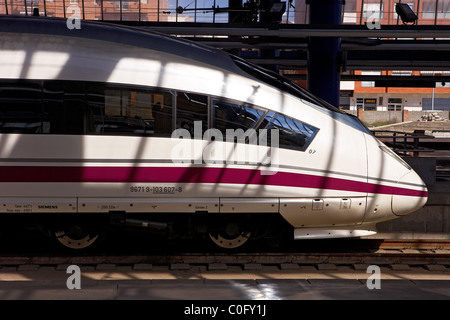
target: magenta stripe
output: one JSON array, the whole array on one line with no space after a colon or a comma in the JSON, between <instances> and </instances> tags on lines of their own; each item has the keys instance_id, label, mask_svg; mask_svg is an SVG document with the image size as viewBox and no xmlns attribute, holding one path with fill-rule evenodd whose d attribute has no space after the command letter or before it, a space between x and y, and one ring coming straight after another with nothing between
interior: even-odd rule
<instances>
[{"instance_id":1,"label":"magenta stripe","mask_svg":"<svg viewBox=\"0 0 450 320\"><path fill-rule=\"evenodd\" d=\"M261 170L226 168L178 167L105 167L39 166L2 166L0 170L0 182L83 182L118 183L122 182L135 183L216 183L239 184L284 186L336 190L366 193L403 195L407 196L428 197L427 191L381 185L344 179L313 175L285 172L278 172L273 175L261 175Z\"/></svg>"}]
</instances>

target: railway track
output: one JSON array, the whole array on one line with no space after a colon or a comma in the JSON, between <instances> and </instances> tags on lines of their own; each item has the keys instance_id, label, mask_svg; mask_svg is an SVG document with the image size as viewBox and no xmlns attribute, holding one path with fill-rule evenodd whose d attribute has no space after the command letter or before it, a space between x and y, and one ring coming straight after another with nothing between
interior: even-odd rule
<instances>
[{"instance_id":1,"label":"railway track","mask_svg":"<svg viewBox=\"0 0 450 320\"><path fill-rule=\"evenodd\" d=\"M443 250L449 250L450 254L450 241L446 240L393 240L383 240L379 245L379 249L404 250L405 253L408 250L434 250L437 252L446 252Z\"/></svg>"},{"instance_id":2,"label":"railway track","mask_svg":"<svg viewBox=\"0 0 450 320\"><path fill-rule=\"evenodd\" d=\"M5 267L18 267L32 270L44 266L55 266L75 264L82 266L133 266L138 268L144 266L150 267L163 265L175 270L187 270L196 266L203 266L214 269L225 269L229 266L240 266L245 270L257 269L266 266L277 266L281 269L305 266L314 266L318 269L326 265L394 265L417 266L440 265L442 270L450 270L450 241L426 241L385 240L381 241L364 241L357 249L345 250L333 248L329 251L289 252L251 252L231 253L203 252L163 253L132 253L128 254L122 253L114 254L110 253L76 254L27 253L13 254L0 254L0 266Z\"/></svg>"}]
</instances>

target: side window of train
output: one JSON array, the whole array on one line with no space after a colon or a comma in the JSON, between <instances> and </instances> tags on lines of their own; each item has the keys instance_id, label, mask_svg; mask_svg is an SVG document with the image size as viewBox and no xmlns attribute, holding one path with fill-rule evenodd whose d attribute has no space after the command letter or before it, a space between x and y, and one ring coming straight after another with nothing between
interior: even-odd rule
<instances>
[{"instance_id":1,"label":"side window of train","mask_svg":"<svg viewBox=\"0 0 450 320\"><path fill-rule=\"evenodd\" d=\"M42 105L42 90L40 81L27 82L19 81L0 81L0 133L27 133L31 134L42 133L48 133L50 129L50 122L49 115L44 112Z\"/></svg>"},{"instance_id":2,"label":"side window of train","mask_svg":"<svg viewBox=\"0 0 450 320\"><path fill-rule=\"evenodd\" d=\"M152 136L170 136L172 131L172 94L168 92L160 90L118 87L113 87L101 85L88 85L87 90L88 112L88 133L98 134L115 135Z\"/></svg>"},{"instance_id":3,"label":"side window of train","mask_svg":"<svg viewBox=\"0 0 450 320\"><path fill-rule=\"evenodd\" d=\"M178 92L177 96L176 121L176 128L184 129L188 130L192 138L194 138L194 121L201 121L201 132L202 138L204 133L208 128L208 97L206 96L195 94L190 93Z\"/></svg>"},{"instance_id":4,"label":"side window of train","mask_svg":"<svg viewBox=\"0 0 450 320\"><path fill-rule=\"evenodd\" d=\"M0 82L0 121L1 133L57 134L80 134L84 133L84 87L82 83L59 81L21 81L17 82Z\"/></svg>"},{"instance_id":5,"label":"side window of train","mask_svg":"<svg viewBox=\"0 0 450 320\"><path fill-rule=\"evenodd\" d=\"M219 129L222 133L225 140L226 134L226 129L232 129L234 130L241 129L245 131L248 129L256 129L262 116L265 115L267 110L261 108L240 103L235 103L227 101L215 100L213 102L213 127Z\"/></svg>"},{"instance_id":6,"label":"side window of train","mask_svg":"<svg viewBox=\"0 0 450 320\"><path fill-rule=\"evenodd\" d=\"M318 131L318 129L295 119L293 119L282 114L276 114L272 121L267 128L270 132L270 129L278 129L279 141L279 147L284 148L297 150L304 151L308 146L311 142ZM268 146L271 142L272 135L268 133Z\"/></svg>"},{"instance_id":7,"label":"side window of train","mask_svg":"<svg viewBox=\"0 0 450 320\"><path fill-rule=\"evenodd\" d=\"M49 133L54 134L83 134L85 130L84 125L84 107L85 103L84 82L52 81L45 81L43 84L43 103L44 113L48 115L50 123Z\"/></svg>"}]
</instances>

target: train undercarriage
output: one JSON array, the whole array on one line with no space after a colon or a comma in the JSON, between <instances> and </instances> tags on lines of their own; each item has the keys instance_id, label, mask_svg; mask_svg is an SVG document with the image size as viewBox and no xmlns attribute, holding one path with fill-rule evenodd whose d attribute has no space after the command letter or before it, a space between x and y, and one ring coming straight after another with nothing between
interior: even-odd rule
<instances>
[{"instance_id":1,"label":"train undercarriage","mask_svg":"<svg viewBox=\"0 0 450 320\"><path fill-rule=\"evenodd\" d=\"M112 211L108 213L82 214L40 214L35 216L31 225L28 217L22 214L10 216L8 225L17 224L40 230L60 247L72 250L86 250L90 248L100 246L103 241L109 237L119 235L123 232L135 229L161 237L167 240L188 240L198 238L203 238L212 249L229 251L241 249L258 240L278 241L284 238L293 239L293 228L277 214L260 213L248 214L215 214L207 213L185 214L180 213L167 215L167 213L155 214L130 214L123 211Z\"/></svg>"}]
</instances>

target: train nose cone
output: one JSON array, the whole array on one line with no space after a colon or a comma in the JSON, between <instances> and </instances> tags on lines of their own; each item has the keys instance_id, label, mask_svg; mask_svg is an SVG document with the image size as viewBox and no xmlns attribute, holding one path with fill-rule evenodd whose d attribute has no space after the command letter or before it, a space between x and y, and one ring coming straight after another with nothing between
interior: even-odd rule
<instances>
[{"instance_id":1,"label":"train nose cone","mask_svg":"<svg viewBox=\"0 0 450 320\"><path fill-rule=\"evenodd\" d=\"M412 212L416 211L423 207L426 203L428 198L428 191L425 184L422 180L417 173L412 170L399 179L396 187L393 192L392 199L392 212L396 215L405 215Z\"/></svg>"}]
</instances>

